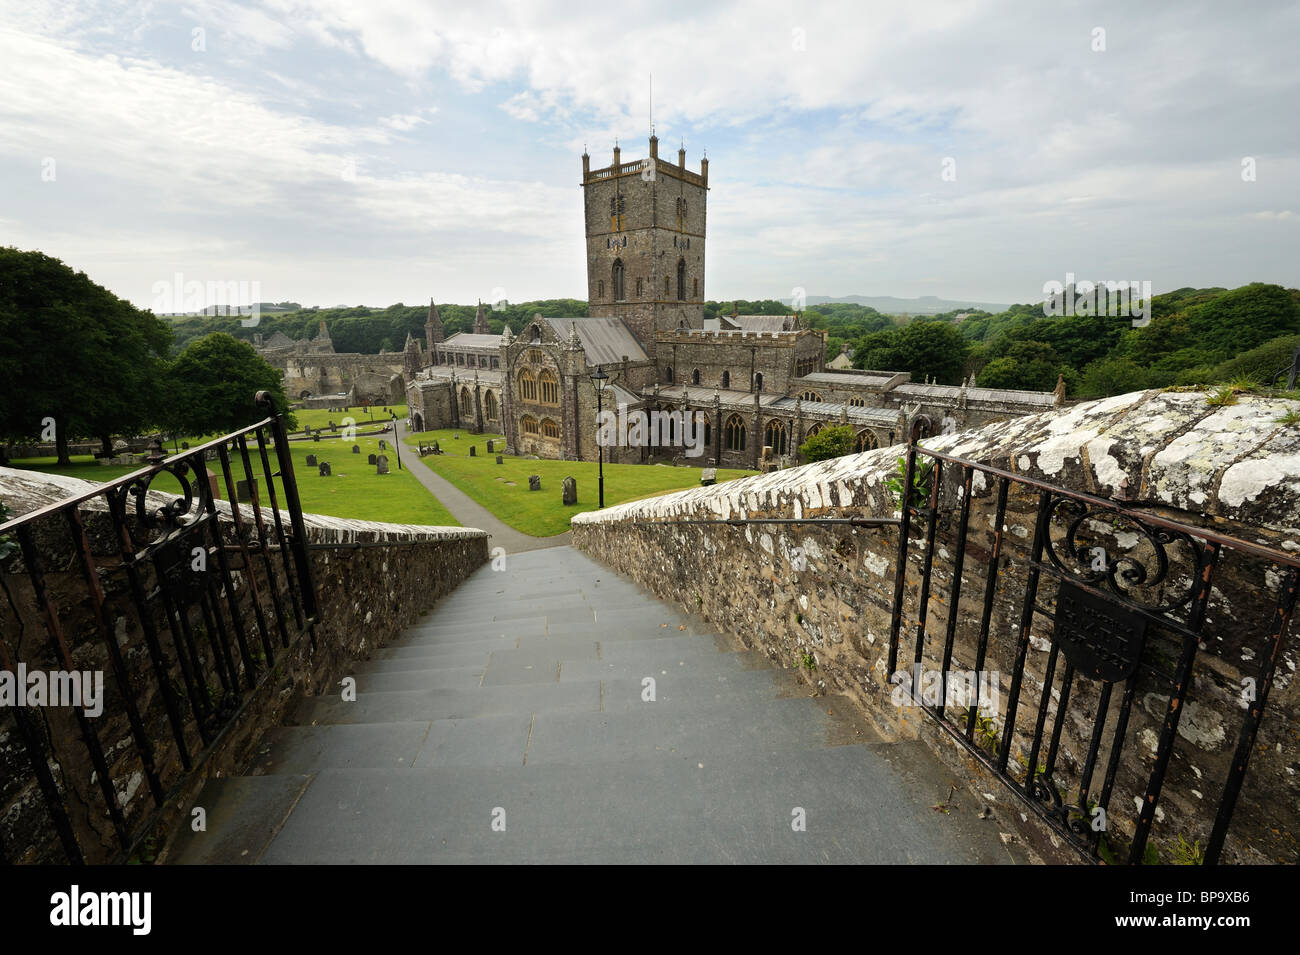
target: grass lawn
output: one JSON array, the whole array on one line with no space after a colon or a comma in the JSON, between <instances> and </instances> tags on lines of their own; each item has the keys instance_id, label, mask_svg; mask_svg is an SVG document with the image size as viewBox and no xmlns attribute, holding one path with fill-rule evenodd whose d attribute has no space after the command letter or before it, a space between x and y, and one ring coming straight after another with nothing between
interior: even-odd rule
<instances>
[{"instance_id":1,"label":"grass lawn","mask_svg":"<svg viewBox=\"0 0 1300 955\"><path fill-rule=\"evenodd\" d=\"M292 413L295 417L297 429L300 431L309 426L313 428L327 428L331 420L342 428L344 417L352 417L359 431L371 430L369 426L373 423L380 423L390 420L390 416L382 410L386 407L392 412L396 412L398 419L404 421L407 414L406 404L380 405L372 405L368 413L359 406L343 411L330 411L323 409L294 409Z\"/></svg>"},{"instance_id":2,"label":"grass lawn","mask_svg":"<svg viewBox=\"0 0 1300 955\"><path fill-rule=\"evenodd\" d=\"M424 525L459 526L457 522L435 497L405 470L400 471L389 439L390 474L379 476L367 462L369 453L379 453L377 437L359 437L349 443L337 437L323 437L321 441L292 441L290 445L301 503L305 512L356 519ZM102 482L130 473L139 468L100 466L89 456L74 456L72 467L58 467L52 457L14 461L13 467L27 468ZM164 474L154 481L151 489L180 493L179 483L170 475ZM332 477L319 477L318 468L307 466L306 458L310 453L331 464ZM255 475L261 477L261 467L255 446L249 446ZM243 478L242 464L236 454L231 460L235 480ZM225 497L224 480L218 472L220 489ZM277 490L280 503L285 504L281 485ZM352 454L353 443L360 447L362 453ZM261 495L263 504L269 503L264 488ZM403 455L415 453L403 449ZM274 452L270 460L275 467Z\"/></svg>"},{"instance_id":3,"label":"grass lawn","mask_svg":"<svg viewBox=\"0 0 1300 955\"><path fill-rule=\"evenodd\" d=\"M573 514L596 509L598 494L598 465L593 462L538 460L504 456L502 465L495 465L495 456L486 452L486 440L505 440L499 435L472 435L463 431L438 430L409 436L405 441L408 447L437 440L445 453L420 460L511 527L532 536L549 536L566 532ZM605 506L699 486L701 468L648 465L617 465L605 464ZM562 481L569 475L577 480L578 504L566 507L562 503ZM718 469L718 482L757 473L748 470ZM528 491L528 476L540 475L542 491ZM472 444L478 450L472 459L467 452Z\"/></svg>"}]
</instances>

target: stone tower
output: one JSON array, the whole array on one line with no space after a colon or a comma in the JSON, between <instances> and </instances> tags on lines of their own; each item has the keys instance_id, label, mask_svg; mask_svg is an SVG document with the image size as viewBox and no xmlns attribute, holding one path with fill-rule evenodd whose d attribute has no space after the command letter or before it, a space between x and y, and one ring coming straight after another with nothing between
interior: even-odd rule
<instances>
[{"instance_id":1,"label":"stone tower","mask_svg":"<svg viewBox=\"0 0 1300 955\"><path fill-rule=\"evenodd\" d=\"M588 154L582 155L587 258L589 315L622 318L651 357L655 354L655 333L683 327L702 329L705 294L705 249L708 160L703 158L699 174L685 169L685 148L679 150L676 163L658 157L658 137L650 136L648 158L623 163L619 146L614 146L612 166L592 171Z\"/></svg>"},{"instance_id":2,"label":"stone tower","mask_svg":"<svg viewBox=\"0 0 1300 955\"><path fill-rule=\"evenodd\" d=\"M483 305L481 301L479 301L473 325L473 334L490 334L490 330Z\"/></svg>"},{"instance_id":3,"label":"stone tower","mask_svg":"<svg viewBox=\"0 0 1300 955\"><path fill-rule=\"evenodd\" d=\"M431 298L427 319L425 324L426 338L426 346L430 363L437 363L437 345L444 341L445 330L436 306Z\"/></svg>"}]
</instances>

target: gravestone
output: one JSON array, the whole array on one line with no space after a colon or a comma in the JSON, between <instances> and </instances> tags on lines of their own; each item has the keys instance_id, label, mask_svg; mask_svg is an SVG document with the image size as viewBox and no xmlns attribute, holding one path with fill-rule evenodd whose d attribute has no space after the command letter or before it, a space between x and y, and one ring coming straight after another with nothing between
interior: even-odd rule
<instances>
[{"instance_id":1,"label":"gravestone","mask_svg":"<svg viewBox=\"0 0 1300 955\"><path fill-rule=\"evenodd\" d=\"M459 434L454 432L453 437L456 440L460 439L459 438Z\"/></svg>"},{"instance_id":2,"label":"gravestone","mask_svg":"<svg viewBox=\"0 0 1300 955\"><path fill-rule=\"evenodd\" d=\"M488 453L494 453L495 449L493 440L488 440L487 443L486 449Z\"/></svg>"},{"instance_id":3,"label":"gravestone","mask_svg":"<svg viewBox=\"0 0 1300 955\"><path fill-rule=\"evenodd\" d=\"M319 476L332 476L331 468L329 463L323 461L319 463Z\"/></svg>"},{"instance_id":4,"label":"gravestone","mask_svg":"<svg viewBox=\"0 0 1300 955\"><path fill-rule=\"evenodd\" d=\"M361 450L358 445L353 445L352 449L352 453L356 454L360 454Z\"/></svg>"},{"instance_id":5,"label":"gravestone","mask_svg":"<svg viewBox=\"0 0 1300 955\"><path fill-rule=\"evenodd\" d=\"M188 441L184 441L180 444L183 450L187 450L191 447Z\"/></svg>"},{"instance_id":6,"label":"gravestone","mask_svg":"<svg viewBox=\"0 0 1300 955\"><path fill-rule=\"evenodd\" d=\"M322 439L319 431L315 431L312 435L313 441L318 442Z\"/></svg>"},{"instance_id":7,"label":"gravestone","mask_svg":"<svg viewBox=\"0 0 1300 955\"><path fill-rule=\"evenodd\" d=\"M251 503L255 497L256 485L256 479L250 480L238 480L236 484L236 497L239 502L247 503Z\"/></svg>"},{"instance_id":8,"label":"gravestone","mask_svg":"<svg viewBox=\"0 0 1300 955\"><path fill-rule=\"evenodd\" d=\"M562 486L562 501L564 505L573 505L577 503L576 479L571 476L564 478Z\"/></svg>"},{"instance_id":9,"label":"gravestone","mask_svg":"<svg viewBox=\"0 0 1300 955\"><path fill-rule=\"evenodd\" d=\"M469 451L469 457L476 457L476 446L470 446Z\"/></svg>"},{"instance_id":10,"label":"gravestone","mask_svg":"<svg viewBox=\"0 0 1300 955\"><path fill-rule=\"evenodd\" d=\"M379 475L389 474L389 468L388 459L386 455L379 455L376 460L376 473Z\"/></svg>"},{"instance_id":11,"label":"gravestone","mask_svg":"<svg viewBox=\"0 0 1300 955\"><path fill-rule=\"evenodd\" d=\"M387 442L383 439L380 439L378 444L380 451L388 450Z\"/></svg>"},{"instance_id":12,"label":"gravestone","mask_svg":"<svg viewBox=\"0 0 1300 955\"><path fill-rule=\"evenodd\" d=\"M368 455L368 464L373 465L377 464L377 458L376 454L372 453Z\"/></svg>"},{"instance_id":13,"label":"gravestone","mask_svg":"<svg viewBox=\"0 0 1300 955\"><path fill-rule=\"evenodd\" d=\"M329 427L331 431L336 431L337 427L334 421L331 419L329 422Z\"/></svg>"},{"instance_id":14,"label":"gravestone","mask_svg":"<svg viewBox=\"0 0 1300 955\"><path fill-rule=\"evenodd\" d=\"M313 454L308 454L306 457L306 462L307 466L312 467L317 466L317 457Z\"/></svg>"},{"instance_id":15,"label":"gravestone","mask_svg":"<svg viewBox=\"0 0 1300 955\"><path fill-rule=\"evenodd\" d=\"M701 484L704 486L710 486L716 484L717 468L704 468L701 473Z\"/></svg>"},{"instance_id":16,"label":"gravestone","mask_svg":"<svg viewBox=\"0 0 1300 955\"><path fill-rule=\"evenodd\" d=\"M529 478L529 491L541 491L541 480L539 475L531 475Z\"/></svg>"},{"instance_id":17,"label":"gravestone","mask_svg":"<svg viewBox=\"0 0 1300 955\"><path fill-rule=\"evenodd\" d=\"M503 459L502 455L497 455L495 459L496 464L500 465L503 464Z\"/></svg>"}]
</instances>

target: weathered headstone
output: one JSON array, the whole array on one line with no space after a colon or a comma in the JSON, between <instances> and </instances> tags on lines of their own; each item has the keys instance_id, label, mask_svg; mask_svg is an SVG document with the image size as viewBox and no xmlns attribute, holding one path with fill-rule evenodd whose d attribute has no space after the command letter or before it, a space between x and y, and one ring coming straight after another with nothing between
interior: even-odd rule
<instances>
[{"instance_id":1,"label":"weathered headstone","mask_svg":"<svg viewBox=\"0 0 1300 955\"><path fill-rule=\"evenodd\" d=\"M312 467L317 466L317 457L313 454L308 454L306 457L306 462L307 466Z\"/></svg>"},{"instance_id":2,"label":"weathered headstone","mask_svg":"<svg viewBox=\"0 0 1300 955\"><path fill-rule=\"evenodd\" d=\"M717 468L704 468L701 473L701 484L704 486L710 486L716 484Z\"/></svg>"},{"instance_id":3,"label":"weathered headstone","mask_svg":"<svg viewBox=\"0 0 1300 955\"><path fill-rule=\"evenodd\" d=\"M562 486L562 501L564 505L573 505L577 503L576 479L571 476L569 476L564 479Z\"/></svg>"},{"instance_id":4,"label":"weathered headstone","mask_svg":"<svg viewBox=\"0 0 1300 955\"><path fill-rule=\"evenodd\" d=\"M378 445L380 450L388 450L387 442L383 439L379 439Z\"/></svg>"},{"instance_id":5,"label":"weathered headstone","mask_svg":"<svg viewBox=\"0 0 1300 955\"><path fill-rule=\"evenodd\" d=\"M377 457L374 453L370 453L368 457L368 464L373 465L377 464Z\"/></svg>"},{"instance_id":6,"label":"weathered headstone","mask_svg":"<svg viewBox=\"0 0 1300 955\"><path fill-rule=\"evenodd\" d=\"M541 480L539 475L531 475L529 478L529 491L541 491Z\"/></svg>"},{"instance_id":7,"label":"weathered headstone","mask_svg":"<svg viewBox=\"0 0 1300 955\"><path fill-rule=\"evenodd\" d=\"M388 457L385 455L379 455L376 460L377 474L382 475L390 473L389 470Z\"/></svg>"},{"instance_id":8,"label":"weathered headstone","mask_svg":"<svg viewBox=\"0 0 1300 955\"><path fill-rule=\"evenodd\" d=\"M469 449L469 456L474 457L476 456L476 446L471 445Z\"/></svg>"},{"instance_id":9,"label":"weathered headstone","mask_svg":"<svg viewBox=\"0 0 1300 955\"><path fill-rule=\"evenodd\" d=\"M329 463L323 461L319 463L319 476L332 476L331 468Z\"/></svg>"},{"instance_id":10,"label":"weathered headstone","mask_svg":"<svg viewBox=\"0 0 1300 955\"><path fill-rule=\"evenodd\" d=\"M495 459L496 464L500 465L503 464L503 456L498 454Z\"/></svg>"},{"instance_id":11,"label":"weathered headstone","mask_svg":"<svg viewBox=\"0 0 1300 955\"><path fill-rule=\"evenodd\" d=\"M256 479L250 480L238 480L236 484L236 495L239 502L244 503L251 503L254 499L256 488Z\"/></svg>"},{"instance_id":12,"label":"weathered headstone","mask_svg":"<svg viewBox=\"0 0 1300 955\"><path fill-rule=\"evenodd\" d=\"M486 449L488 453L494 453L495 449L493 440L489 439L487 442Z\"/></svg>"},{"instance_id":13,"label":"weathered headstone","mask_svg":"<svg viewBox=\"0 0 1300 955\"><path fill-rule=\"evenodd\" d=\"M315 431L312 435L313 441L318 442L322 439L319 431Z\"/></svg>"},{"instance_id":14,"label":"weathered headstone","mask_svg":"<svg viewBox=\"0 0 1300 955\"><path fill-rule=\"evenodd\" d=\"M353 445L352 449L352 453L356 454L360 454L361 452L359 445Z\"/></svg>"}]
</instances>

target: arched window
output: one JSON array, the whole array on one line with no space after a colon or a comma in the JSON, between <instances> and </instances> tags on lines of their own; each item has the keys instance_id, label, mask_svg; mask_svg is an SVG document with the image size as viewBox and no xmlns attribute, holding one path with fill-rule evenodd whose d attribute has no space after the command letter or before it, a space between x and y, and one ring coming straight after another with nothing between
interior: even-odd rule
<instances>
[{"instance_id":1,"label":"arched window","mask_svg":"<svg viewBox=\"0 0 1300 955\"><path fill-rule=\"evenodd\" d=\"M802 392L799 397L802 401L819 402L823 401L822 396L816 392L810 390Z\"/></svg>"},{"instance_id":2,"label":"arched window","mask_svg":"<svg viewBox=\"0 0 1300 955\"><path fill-rule=\"evenodd\" d=\"M729 371L724 371L721 380L721 385L723 389L729 389L731 385L731 377Z\"/></svg>"},{"instance_id":3,"label":"arched window","mask_svg":"<svg viewBox=\"0 0 1300 955\"><path fill-rule=\"evenodd\" d=\"M665 379L667 383L673 383L674 377L673 366L665 366Z\"/></svg>"},{"instance_id":4,"label":"arched window","mask_svg":"<svg viewBox=\"0 0 1300 955\"><path fill-rule=\"evenodd\" d=\"M541 343L541 329L539 324L535 323L531 327L531 336L530 341L533 343Z\"/></svg>"},{"instance_id":5,"label":"arched window","mask_svg":"<svg viewBox=\"0 0 1300 955\"><path fill-rule=\"evenodd\" d=\"M625 298L625 290L624 267L621 259L616 259L613 264L612 281L613 279L613 296L615 301L623 301Z\"/></svg>"},{"instance_id":6,"label":"arched window","mask_svg":"<svg viewBox=\"0 0 1300 955\"><path fill-rule=\"evenodd\" d=\"M857 434L855 445L857 451L861 452L871 450L878 447L878 441L872 431L865 430Z\"/></svg>"},{"instance_id":7,"label":"arched window","mask_svg":"<svg viewBox=\"0 0 1300 955\"><path fill-rule=\"evenodd\" d=\"M805 437L806 438L812 437L821 431L824 425L820 422L812 425L807 431Z\"/></svg>"},{"instance_id":8,"label":"arched window","mask_svg":"<svg viewBox=\"0 0 1300 955\"><path fill-rule=\"evenodd\" d=\"M462 387L459 398L460 414L464 417L472 416L474 412L474 405L473 396L467 387Z\"/></svg>"},{"instance_id":9,"label":"arched window","mask_svg":"<svg viewBox=\"0 0 1300 955\"><path fill-rule=\"evenodd\" d=\"M857 397L851 397L848 402L848 406L853 407L865 407L866 403L864 399Z\"/></svg>"},{"instance_id":10,"label":"arched window","mask_svg":"<svg viewBox=\"0 0 1300 955\"><path fill-rule=\"evenodd\" d=\"M531 416L526 415L520 419L521 430L525 433L534 435L538 434L538 423L536 419Z\"/></svg>"},{"instance_id":11,"label":"arched window","mask_svg":"<svg viewBox=\"0 0 1300 955\"><path fill-rule=\"evenodd\" d=\"M541 432L544 437L559 439L560 435L560 429L558 424L553 419L547 418L542 420L541 425Z\"/></svg>"},{"instance_id":12,"label":"arched window","mask_svg":"<svg viewBox=\"0 0 1300 955\"><path fill-rule=\"evenodd\" d=\"M730 451L744 451L746 442L746 426L739 415L733 414L726 421L724 427L724 440L726 449Z\"/></svg>"},{"instance_id":13,"label":"arched window","mask_svg":"<svg viewBox=\"0 0 1300 955\"><path fill-rule=\"evenodd\" d=\"M539 376L540 403L559 406L558 385L554 374L548 370L543 370Z\"/></svg>"},{"instance_id":14,"label":"arched window","mask_svg":"<svg viewBox=\"0 0 1300 955\"><path fill-rule=\"evenodd\" d=\"M492 391L487 391L484 399L485 414L488 420L496 420L498 417L498 404L495 395Z\"/></svg>"},{"instance_id":15,"label":"arched window","mask_svg":"<svg viewBox=\"0 0 1300 955\"><path fill-rule=\"evenodd\" d=\"M778 420L771 420L766 424L764 432L764 444L772 448L775 455L784 455L788 453L788 436L784 424Z\"/></svg>"},{"instance_id":16,"label":"arched window","mask_svg":"<svg viewBox=\"0 0 1300 955\"><path fill-rule=\"evenodd\" d=\"M695 369L692 371L691 380L693 385L700 385L700 378L701 378L699 369Z\"/></svg>"},{"instance_id":17,"label":"arched window","mask_svg":"<svg viewBox=\"0 0 1300 955\"><path fill-rule=\"evenodd\" d=\"M528 401L537 401L537 382L530 371L526 369L519 373L519 387L521 398Z\"/></svg>"},{"instance_id":18,"label":"arched window","mask_svg":"<svg viewBox=\"0 0 1300 955\"><path fill-rule=\"evenodd\" d=\"M686 265L684 259L680 259L677 268L677 299L680 301L686 301Z\"/></svg>"},{"instance_id":19,"label":"arched window","mask_svg":"<svg viewBox=\"0 0 1300 955\"><path fill-rule=\"evenodd\" d=\"M527 353L527 361L532 364L541 364L543 360L542 352L540 349L530 348Z\"/></svg>"},{"instance_id":20,"label":"arched window","mask_svg":"<svg viewBox=\"0 0 1300 955\"><path fill-rule=\"evenodd\" d=\"M704 422L704 440L703 442L705 446L712 446L711 423L706 419Z\"/></svg>"},{"instance_id":21,"label":"arched window","mask_svg":"<svg viewBox=\"0 0 1300 955\"><path fill-rule=\"evenodd\" d=\"M604 289L603 280L598 280L597 299L604 299Z\"/></svg>"},{"instance_id":22,"label":"arched window","mask_svg":"<svg viewBox=\"0 0 1300 955\"><path fill-rule=\"evenodd\" d=\"M763 376L761 372L759 373L755 373L754 378L754 391L761 392L763 387Z\"/></svg>"}]
</instances>

